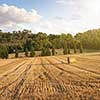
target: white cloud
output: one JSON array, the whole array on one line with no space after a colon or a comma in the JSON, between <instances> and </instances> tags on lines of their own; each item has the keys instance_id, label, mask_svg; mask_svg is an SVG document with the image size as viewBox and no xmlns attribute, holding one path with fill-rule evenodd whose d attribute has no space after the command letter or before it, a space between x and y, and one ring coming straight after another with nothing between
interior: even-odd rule
<instances>
[{"instance_id":1,"label":"white cloud","mask_svg":"<svg viewBox=\"0 0 100 100\"><path fill-rule=\"evenodd\" d=\"M83 17L83 21L84 19L87 23L94 24L98 24L98 22L100 18L100 8L99 3L100 5L100 0L83 0L85 1L76 0L75 6L76 4L77 6L77 15L79 15L82 19Z\"/></svg>"},{"instance_id":2,"label":"white cloud","mask_svg":"<svg viewBox=\"0 0 100 100\"><path fill-rule=\"evenodd\" d=\"M15 6L9 6L5 4L4 4L0 6L0 27L9 27L13 26L17 24L21 24L30 23L38 21L41 17L38 13L37 15L37 11L33 9L31 11L27 11L23 8L19 8Z\"/></svg>"},{"instance_id":3,"label":"white cloud","mask_svg":"<svg viewBox=\"0 0 100 100\"><path fill-rule=\"evenodd\" d=\"M71 12L72 16L70 18L69 24L70 22L71 24L72 20L77 23L74 23L73 24L73 28L74 26L76 27L77 25L76 31L77 30L78 31L83 30L83 31L87 29L98 28L100 28L100 8L99 3L100 5L100 0L56 0L57 3L64 7L65 7L66 12L68 10L68 6L70 6L70 8L68 12L65 13L69 13L67 15L69 16ZM77 26L79 24L81 26L83 27L81 27ZM79 23L78 23L76 22L81 22ZM84 26L82 26L83 24Z\"/></svg>"},{"instance_id":4,"label":"white cloud","mask_svg":"<svg viewBox=\"0 0 100 100\"><path fill-rule=\"evenodd\" d=\"M63 5L68 5L69 4L73 5L74 3L74 1L72 0L56 0L56 3Z\"/></svg>"},{"instance_id":5,"label":"white cloud","mask_svg":"<svg viewBox=\"0 0 100 100\"><path fill-rule=\"evenodd\" d=\"M56 3L65 5L66 4L67 4L66 0L57 0Z\"/></svg>"},{"instance_id":6,"label":"white cloud","mask_svg":"<svg viewBox=\"0 0 100 100\"><path fill-rule=\"evenodd\" d=\"M38 32L40 31L48 33L74 33L86 31L86 30L96 28L100 28L100 8L99 3L100 5L100 0L56 0L57 4L58 4L63 7L63 10L65 11L60 12L59 16L51 18L45 19L41 18L43 19L39 20L41 16L37 14L37 12L35 10L29 11L24 10L26 9L20 8L13 6L4 5L0 6L0 28L2 25L6 25L2 28L4 29L15 30L22 29L26 28L34 30L32 31L34 32ZM66 11L66 15L65 13L63 17L60 16ZM40 21L37 21L38 20ZM37 23L34 23L35 22Z\"/></svg>"},{"instance_id":7,"label":"white cloud","mask_svg":"<svg viewBox=\"0 0 100 100\"><path fill-rule=\"evenodd\" d=\"M80 32L84 31L84 26L86 26L85 23L80 23L80 21L78 20L69 20L65 18L59 17L52 17L54 18L50 18L47 20L42 20L39 22L35 24L28 27L29 28L31 28L33 32L37 33L38 32L42 31L42 32L55 34L68 33L74 33L74 34L79 31L82 31Z\"/></svg>"}]
</instances>

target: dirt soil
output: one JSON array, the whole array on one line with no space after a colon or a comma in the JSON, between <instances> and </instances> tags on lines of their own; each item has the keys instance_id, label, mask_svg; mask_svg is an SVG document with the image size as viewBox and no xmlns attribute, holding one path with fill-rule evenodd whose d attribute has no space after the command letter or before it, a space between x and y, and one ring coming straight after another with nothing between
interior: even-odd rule
<instances>
[{"instance_id":1,"label":"dirt soil","mask_svg":"<svg viewBox=\"0 0 100 100\"><path fill-rule=\"evenodd\" d=\"M100 56L98 55L75 55L69 57L76 60L75 61L70 63L69 65L67 62L67 56L61 56L43 57L26 58L12 59L4 60L0 60L0 100L100 100Z\"/></svg>"}]
</instances>

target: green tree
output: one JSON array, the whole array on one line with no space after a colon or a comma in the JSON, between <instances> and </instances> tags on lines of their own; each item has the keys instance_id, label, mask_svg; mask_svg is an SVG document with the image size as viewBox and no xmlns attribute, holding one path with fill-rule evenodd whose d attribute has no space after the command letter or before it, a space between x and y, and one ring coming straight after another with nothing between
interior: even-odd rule
<instances>
[{"instance_id":1,"label":"green tree","mask_svg":"<svg viewBox=\"0 0 100 100\"><path fill-rule=\"evenodd\" d=\"M46 54L44 55L48 56L51 56L50 48L46 48Z\"/></svg>"},{"instance_id":2,"label":"green tree","mask_svg":"<svg viewBox=\"0 0 100 100\"><path fill-rule=\"evenodd\" d=\"M75 39L73 41L73 45L74 53L77 53L77 46L76 48L77 43Z\"/></svg>"},{"instance_id":3,"label":"green tree","mask_svg":"<svg viewBox=\"0 0 100 100\"><path fill-rule=\"evenodd\" d=\"M77 51L76 44L74 44L74 52L76 55Z\"/></svg>"},{"instance_id":4,"label":"green tree","mask_svg":"<svg viewBox=\"0 0 100 100\"><path fill-rule=\"evenodd\" d=\"M70 54L70 46L68 49L68 54Z\"/></svg>"},{"instance_id":5,"label":"green tree","mask_svg":"<svg viewBox=\"0 0 100 100\"><path fill-rule=\"evenodd\" d=\"M36 41L38 45L39 48L37 49L41 50L47 42L48 40L47 34L45 33L40 32L38 33L37 33L36 37Z\"/></svg>"},{"instance_id":6,"label":"green tree","mask_svg":"<svg viewBox=\"0 0 100 100\"><path fill-rule=\"evenodd\" d=\"M51 55L50 48L49 48L43 47L45 48L42 48L41 52L41 56L50 56Z\"/></svg>"},{"instance_id":7,"label":"green tree","mask_svg":"<svg viewBox=\"0 0 100 100\"><path fill-rule=\"evenodd\" d=\"M83 47L81 41L79 44L80 53L83 53Z\"/></svg>"},{"instance_id":8,"label":"green tree","mask_svg":"<svg viewBox=\"0 0 100 100\"><path fill-rule=\"evenodd\" d=\"M8 51L7 47L2 46L1 48L0 46L0 57L3 59L8 59L8 55L9 57L8 52Z\"/></svg>"},{"instance_id":9,"label":"green tree","mask_svg":"<svg viewBox=\"0 0 100 100\"><path fill-rule=\"evenodd\" d=\"M19 54L17 46L15 49L15 58L18 58Z\"/></svg>"},{"instance_id":10,"label":"green tree","mask_svg":"<svg viewBox=\"0 0 100 100\"><path fill-rule=\"evenodd\" d=\"M41 56L45 56L45 48L43 47L41 51Z\"/></svg>"},{"instance_id":11,"label":"green tree","mask_svg":"<svg viewBox=\"0 0 100 100\"><path fill-rule=\"evenodd\" d=\"M30 57L34 57L35 55L35 51L33 47L31 47L30 56Z\"/></svg>"},{"instance_id":12,"label":"green tree","mask_svg":"<svg viewBox=\"0 0 100 100\"><path fill-rule=\"evenodd\" d=\"M55 55L55 49L56 48L52 47L52 55Z\"/></svg>"},{"instance_id":13,"label":"green tree","mask_svg":"<svg viewBox=\"0 0 100 100\"><path fill-rule=\"evenodd\" d=\"M63 49L63 54L66 54L64 55L68 54L68 49L66 45L65 45Z\"/></svg>"},{"instance_id":14,"label":"green tree","mask_svg":"<svg viewBox=\"0 0 100 100\"><path fill-rule=\"evenodd\" d=\"M25 52L25 56L28 57L28 49L26 47Z\"/></svg>"}]
</instances>

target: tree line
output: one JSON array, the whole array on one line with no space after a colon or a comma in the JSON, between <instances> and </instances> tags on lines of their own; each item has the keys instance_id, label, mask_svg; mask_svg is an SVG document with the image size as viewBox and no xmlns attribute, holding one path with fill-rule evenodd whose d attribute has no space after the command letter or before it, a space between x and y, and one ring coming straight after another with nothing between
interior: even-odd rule
<instances>
[{"instance_id":1,"label":"tree line","mask_svg":"<svg viewBox=\"0 0 100 100\"><path fill-rule=\"evenodd\" d=\"M92 49L96 50L100 50L100 29L90 30L83 33L78 33L74 36L71 34L65 34L63 33L59 35L51 34L48 35L47 33L40 32L36 34L32 33L32 31L24 29L23 31L4 32L1 29L0 32L0 57L3 58L8 58L8 54L15 53L15 56L17 59L19 51L20 52L25 52L25 55L26 57L31 56L31 57L35 55L35 51L41 51L41 56L43 56L47 55L47 56L51 55L55 55L56 53L56 49L63 49L63 53L66 54L70 54L72 49L73 49L73 53L77 53L77 50L79 50L81 54L83 52L83 48L91 50ZM30 55L28 54L30 51Z\"/></svg>"}]
</instances>

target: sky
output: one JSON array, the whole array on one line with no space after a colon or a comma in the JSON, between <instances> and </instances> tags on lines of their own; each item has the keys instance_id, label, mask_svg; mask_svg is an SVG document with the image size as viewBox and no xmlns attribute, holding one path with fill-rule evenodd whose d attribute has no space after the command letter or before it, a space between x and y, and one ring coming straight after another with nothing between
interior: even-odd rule
<instances>
[{"instance_id":1,"label":"sky","mask_svg":"<svg viewBox=\"0 0 100 100\"><path fill-rule=\"evenodd\" d=\"M2 29L4 31L8 31L28 29L32 30L33 33L42 32L44 32L49 34L53 34L70 33L75 34L75 33L87 31L87 30L92 29L100 28L100 0L0 0L0 29Z\"/></svg>"}]
</instances>

